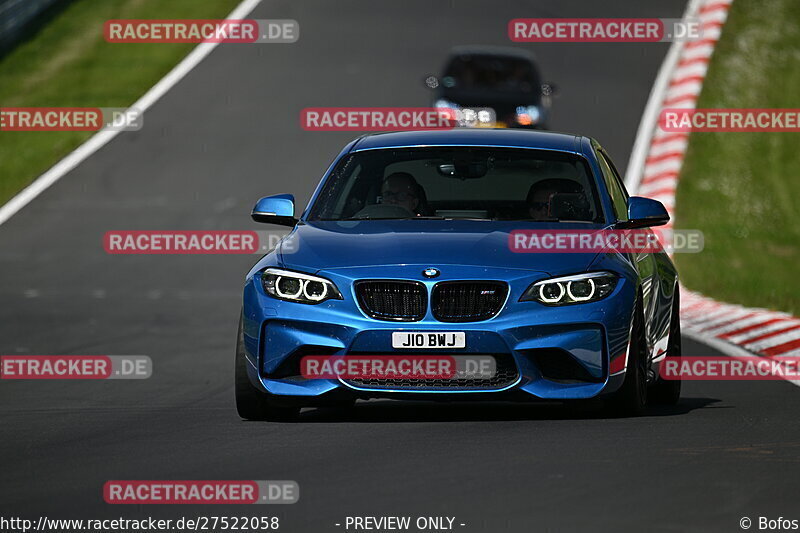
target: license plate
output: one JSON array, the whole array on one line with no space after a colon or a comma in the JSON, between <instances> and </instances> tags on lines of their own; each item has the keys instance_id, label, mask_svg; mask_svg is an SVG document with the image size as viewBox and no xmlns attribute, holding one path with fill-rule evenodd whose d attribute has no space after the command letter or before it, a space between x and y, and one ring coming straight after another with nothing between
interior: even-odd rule
<instances>
[{"instance_id":1,"label":"license plate","mask_svg":"<svg viewBox=\"0 0 800 533\"><path fill-rule=\"evenodd\" d=\"M464 332L392 332L392 347L403 349L419 349L442 348L446 349L465 348L466 345Z\"/></svg>"}]
</instances>

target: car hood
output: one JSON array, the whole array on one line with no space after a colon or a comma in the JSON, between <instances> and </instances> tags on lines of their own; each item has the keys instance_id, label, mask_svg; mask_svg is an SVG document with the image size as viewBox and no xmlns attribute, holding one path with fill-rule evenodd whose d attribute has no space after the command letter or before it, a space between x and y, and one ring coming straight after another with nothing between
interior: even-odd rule
<instances>
[{"instance_id":1,"label":"car hood","mask_svg":"<svg viewBox=\"0 0 800 533\"><path fill-rule=\"evenodd\" d=\"M595 253L516 253L509 248L510 231L522 229L601 229L601 225L562 223L557 224L504 221L438 220L399 220L333 221L301 223L281 242L277 251L282 266L310 272L344 268L390 265L420 265L429 266L452 265L522 269L558 275L565 272L579 272L587 269L596 257Z\"/></svg>"}]
</instances>

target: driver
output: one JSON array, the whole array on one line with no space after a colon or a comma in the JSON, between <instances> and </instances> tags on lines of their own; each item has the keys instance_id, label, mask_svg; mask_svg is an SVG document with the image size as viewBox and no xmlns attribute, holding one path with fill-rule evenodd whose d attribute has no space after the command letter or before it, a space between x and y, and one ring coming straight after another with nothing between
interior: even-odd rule
<instances>
[{"instance_id":1,"label":"driver","mask_svg":"<svg viewBox=\"0 0 800 533\"><path fill-rule=\"evenodd\" d=\"M411 174L404 172L395 172L386 177L382 185L381 195L383 204L400 206L417 215L421 215L421 208L424 198L424 192L422 188Z\"/></svg>"},{"instance_id":2,"label":"driver","mask_svg":"<svg viewBox=\"0 0 800 533\"><path fill-rule=\"evenodd\" d=\"M539 181L533 184L530 188L527 197L527 201L529 208L529 215L534 220L546 220L551 217L550 210L550 202L553 195L560 193L571 193L582 192L582 187L577 182L568 179L554 178Z\"/></svg>"}]
</instances>

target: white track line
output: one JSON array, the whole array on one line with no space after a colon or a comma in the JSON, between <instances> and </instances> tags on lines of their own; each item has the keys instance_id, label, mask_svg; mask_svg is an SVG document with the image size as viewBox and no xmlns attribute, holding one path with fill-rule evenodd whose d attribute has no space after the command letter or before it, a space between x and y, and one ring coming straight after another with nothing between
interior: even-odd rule
<instances>
[{"instance_id":1,"label":"white track line","mask_svg":"<svg viewBox=\"0 0 800 533\"><path fill-rule=\"evenodd\" d=\"M0 208L0 225L5 222L62 177L114 138L121 130L115 130L103 129L95 134L39 177ZM208 55L219 43L201 43L196 46L184 59L131 106L142 112L149 108L182 79ZM262 0L243 0L225 19L238 19L245 18Z\"/></svg>"},{"instance_id":2,"label":"white track line","mask_svg":"<svg viewBox=\"0 0 800 533\"><path fill-rule=\"evenodd\" d=\"M637 132L633 149L626 169L625 183L628 190L636 191L642 178L645 158L649 149L660 111L665 91L672 75L673 70L678 62L682 48L682 42L674 41L671 45L664 61L659 69L656 80L650 94ZM702 0L690 0L682 18L689 18L692 14L697 12Z\"/></svg>"}]
</instances>

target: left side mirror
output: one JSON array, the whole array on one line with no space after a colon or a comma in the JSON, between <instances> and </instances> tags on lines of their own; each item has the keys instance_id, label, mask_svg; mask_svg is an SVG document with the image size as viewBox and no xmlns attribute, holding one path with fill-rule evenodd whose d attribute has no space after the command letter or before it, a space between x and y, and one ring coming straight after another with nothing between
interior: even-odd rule
<instances>
[{"instance_id":1,"label":"left side mirror","mask_svg":"<svg viewBox=\"0 0 800 533\"><path fill-rule=\"evenodd\" d=\"M257 222L277 224L292 227L296 225L297 221L294 217L294 196L290 194L281 194L261 198L254 207L251 213L252 219Z\"/></svg>"},{"instance_id":2,"label":"left side mirror","mask_svg":"<svg viewBox=\"0 0 800 533\"><path fill-rule=\"evenodd\" d=\"M552 83L547 83L541 84L541 95L546 96L552 97L557 95L558 91L558 86Z\"/></svg>"},{"instance_id":3,"label":"left side mirror","mask_svg":"<svg viewBox=\"0 0 800 533\"><path fill-rule=\"evenodd\" d=\"M633 196L628 199L628 221L620 222L619 226L628 229L641 228L664 225L670 220L669 214L662 203L656 200L643 197Z\"/></svg>"},{"instance_id":4,"label":"left side mirror","mask_svg":"<svg viewBox=\"0 0 800 533\"><path fill-rule=\"evenodd\" d=\"M429 89L435 89L439 87L439 79L434 75L430 75L425 78L424 82L425 86Z\"/></svg>"}]
</instances>

